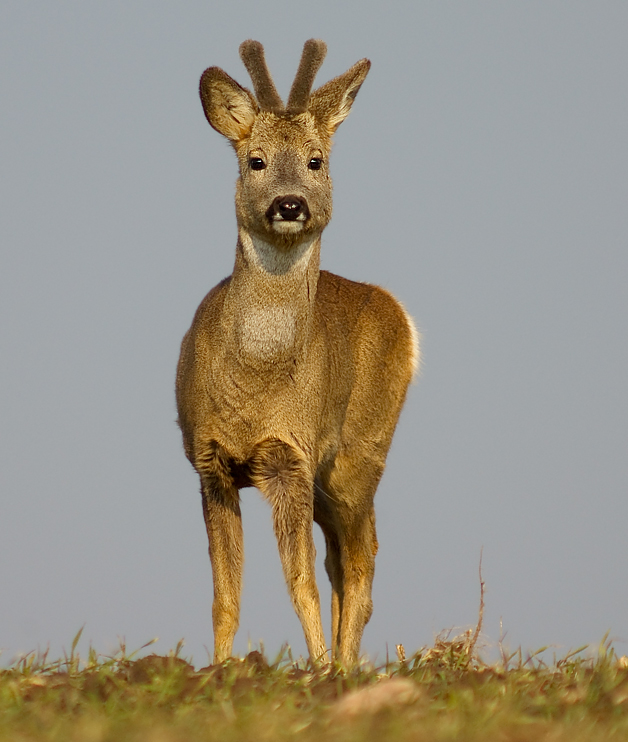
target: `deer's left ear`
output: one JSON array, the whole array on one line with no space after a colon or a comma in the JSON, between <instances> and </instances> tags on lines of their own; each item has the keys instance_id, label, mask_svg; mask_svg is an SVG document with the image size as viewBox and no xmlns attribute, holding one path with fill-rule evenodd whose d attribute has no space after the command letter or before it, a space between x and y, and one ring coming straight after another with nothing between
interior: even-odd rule
<instances>
[{"instance_id":1,"label":"deer's left ear","mask_svg":"<svg viewBox=\"0 0 628 742\"><path fill-rule=\"evenodd\" d=\"M313 92L311 95L308 107L309 112L314 116L318 123L325 127L331 136L340 124L347 117L356 96L369 71L371 63L368 59L362 59L354 65L345 73L333 79Z\"/></svg>"}]
</instances>

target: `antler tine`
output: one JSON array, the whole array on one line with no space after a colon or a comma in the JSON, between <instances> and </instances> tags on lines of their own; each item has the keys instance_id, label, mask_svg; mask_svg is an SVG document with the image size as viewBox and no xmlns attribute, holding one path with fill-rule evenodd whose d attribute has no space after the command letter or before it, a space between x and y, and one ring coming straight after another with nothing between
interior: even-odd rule
<instances>
[{"instance_id":1,"label":"antler tine","mask_svg":"<svg viewBox=\"0 0 628 742\"><path fill-rule=\"evenodd\" d=\"M277 91L265 61L264 50L260 42L252 40L246 40L239 46L240 56L252 80L258 102L262 110L279 112L284 109L283 103Z\"/></svg>"},{"instance_id":2,"label":"antler tine","mask_svg":"<svg viewBox=\"0 0 628 742\"><path fill-rule=\"evenodd\" d=\"M306 112L314 79L324 60L327 49L325 42L315 39L311 39L305 42L299 67L289 94L287 109L292 114Z\"/></svg>"}]
</instances>

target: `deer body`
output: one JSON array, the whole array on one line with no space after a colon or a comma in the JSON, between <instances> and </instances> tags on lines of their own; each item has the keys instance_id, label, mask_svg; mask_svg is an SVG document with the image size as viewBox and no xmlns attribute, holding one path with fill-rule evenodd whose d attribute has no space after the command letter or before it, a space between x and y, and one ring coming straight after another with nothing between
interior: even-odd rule
<instances>
[{"instance_id":1,"label":"deer body","mask_svg":"<svg viewBox=\"0 0 628 742\"><path fill-rule=\"evenodd\" d=\"M411 320L393 297L378 287L357 283L320 270L321 233L331 217L331 185L327 165L333 131L346 116L370 65L366 59L310 95L311 83L325 53L322 42L309 41L285 109L265 67L261 45L245 41L240 51L254 82L258 99L217 68L206 70L201 81L201 96L209 123L233 143L241 168L236 190L238 236L234 272L206 295L183 342L177 375L177 401L186 454L199 474L214 582L213 616L216 663L230 656L238 624L243 556L239 488L254 485L272 505L273 523L287 585L313 661L325 661L326 653L314 567L313 520L321 526L327 544L326 569L332 585L332 652L338 660L350 665L357 660L362 632L372 610L371 589L377 547L373 499L417 357L416 338Z\"/></svg>"}]
</instances>

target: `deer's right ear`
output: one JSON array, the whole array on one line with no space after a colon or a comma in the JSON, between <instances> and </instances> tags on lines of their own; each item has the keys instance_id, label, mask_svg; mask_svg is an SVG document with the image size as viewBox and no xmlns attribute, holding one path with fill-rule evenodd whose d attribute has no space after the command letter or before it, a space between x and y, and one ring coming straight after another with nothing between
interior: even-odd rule
<instances>
[{"instance_id":1,"label":"deer's right ear","mask_svg":"<svg viewBox=\"0 0 628 742\"><path fill-rule=\"evenodd\" d=\"M203 73L200 83L200 95L203 107L207 120L214 129L234 143L238 142L249 134L259 109L253 95L246 89L241 86L221 69L217 67L210 67Z\"/></svg>"}]
</instances>

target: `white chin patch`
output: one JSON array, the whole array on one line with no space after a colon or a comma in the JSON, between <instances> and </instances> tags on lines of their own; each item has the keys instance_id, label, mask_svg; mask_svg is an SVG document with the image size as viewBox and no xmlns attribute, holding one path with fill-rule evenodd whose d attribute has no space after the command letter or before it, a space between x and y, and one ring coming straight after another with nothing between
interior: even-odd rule
<instances>
[{"instance_id":1,"label":"white chin patch","mask_svg":"<svg viewBox=\"0 0 628 742\"><path fill-rule=\"evenodd\" d=\"M272 225L272 229L277 232L281 234L295 234L300 232L303 228L303 222L299 221L277 220L273 220Z\"/></svg>"}]
</instances>

